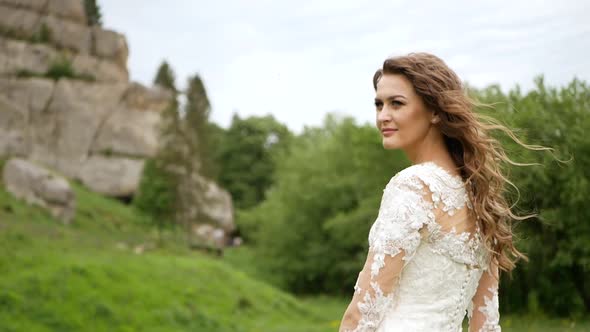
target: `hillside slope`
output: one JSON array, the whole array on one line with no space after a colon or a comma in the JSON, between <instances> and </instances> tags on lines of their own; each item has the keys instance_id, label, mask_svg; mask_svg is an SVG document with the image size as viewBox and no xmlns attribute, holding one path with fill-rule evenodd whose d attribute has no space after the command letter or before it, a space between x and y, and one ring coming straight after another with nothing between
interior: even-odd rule
<instances>
[{"instance_id":1,"label":"hillside slope","mask_svg":"<svg viewBox=\"0 0 590 332\"><path fill-rule=\"evenodd\" d=\"M334 331L334 323L320 318L313 307L234 268L219 258L202 253L189 252L179 243L182 236L169 232L162 248L142 252L143 248L155 243L156 235L145 223L144 219L132 209L116 201L92 193L74 184L78 200L77 215L71 226L63 226L42 210L22 203L6 192L0 184L0 331L279 331Z\"/></svg>"}]
</instances>

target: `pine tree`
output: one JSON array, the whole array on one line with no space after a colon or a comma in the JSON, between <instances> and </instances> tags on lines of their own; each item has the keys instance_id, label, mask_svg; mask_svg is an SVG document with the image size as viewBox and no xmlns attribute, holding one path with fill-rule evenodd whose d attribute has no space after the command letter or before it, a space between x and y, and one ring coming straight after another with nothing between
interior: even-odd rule
<instances>
[{"instance_id":1,"label":"pine tree","mask_svg":"<svg viewBox=\"0 0 590 332\"><path fill-rule=\"evenodd\" d=\"M175 77L174 73L172 69L166 60L164 60L159 67L153 82L156 85L158 85L176 93L175 81Z\"/></svg>"},{"instance_id":2,"label":"pine tree","mask_svg":"<svg viewBox=\"0 0 590 332\"><path fill-rule=\"evenodd\" d=\"M197 74L189 79L183 117L179 115L178 91L175 86L174 74L169 64L164 60L158 69L153 83L174 93L169 106L162 113L160 148L156 156L146 166L142 183L136 205L154 218L167 218L185 229L187 244L191 245L192 224L206 222L206 217L199 208L204 202L204 194L207 189L207 182L202 178L210 178L211 166L213 158L209 155L208 141L209 129L211 125L209 121L210 105L203 82ZM163 227L161 223L155 222L159 227Z\"/></svg>"},{"instance_id":3,"label":"pine tree","mask_svg":"<svg viewBox=\"0 0 590 332\"><path fill-rule=\"evenodd\" d=\"M158 228L160 238L164 228L169 225L182 223L180 211L186 206L179 189L182 174L178 171L177 160L182 157L182 145L179 141L180 123L178 112L177 90L175 86L174 72L165 60L160 66L154 79L154 83L172 92L168 107L161 113L161 121L160 146L157 153L153 158L146 160L138 192L134 199L133 204L140 210L149 216Z\"/></svg>"},{"instance_id":4,"label":"pine tree","mask_svg":"<svg viewBox=\"0 0 590 332\"><path fill-rule=\"evenodd\" d=\"M88 25L91 26L95 25L100 26L102 26L102 16L100 8L96 0L84 0L84 8L86 13Z\"/></svg>"},{"instance_id":5,"label":"pine tree","mask_svg":"<svg viewBox=\"0 0 590 332\"><path fill-rule=\"evenodd\" d=\"M186 99L184 125L190 152L198 159L196 162L196 171L201 175L212 179L213 168L212 159L210 154L209 141L209 127L210 104L205 87L199 75L195 75L189 78L186 94Z\"/></svg>"}]
</instances>

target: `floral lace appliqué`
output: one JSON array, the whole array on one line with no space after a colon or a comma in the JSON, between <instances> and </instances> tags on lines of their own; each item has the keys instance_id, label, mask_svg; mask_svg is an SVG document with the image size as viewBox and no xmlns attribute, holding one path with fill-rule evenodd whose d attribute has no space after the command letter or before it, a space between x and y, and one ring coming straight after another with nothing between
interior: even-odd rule
<instances>
[{"instance_id":1,"label":"floral lace appliqu\u00e9","mask_svg":"<svg viewBox=\"0 0 590 332\"><path fill-rule=\"evenodd\" d=\"M408 168L395 175L385 188L377 219L372 225L369 236L370 261L365 265L368 270L360 274L354 286L353 302L345 314L341 331L352 332L372 332L377 330L389 310L397 304L399 280L394 283L389 261L395 261L402 267L394 273L400 273L416 254L423 240L428 241L431 252L438 253L458 263L470 265L477 267L485 263L484 252L479 234L459 233L455 231L443 231L440 224L436 221L435 210L440 210L451 216L457 211L465 207L471 208L463 182L459 176L454 176L433 163L423 163ZM485 308L493 312L494 302L497 309L497 297L487 300ZM490 315L490 321L482 331L499 331L499 329L489 329L493 324L494 317ZM402 259L394 260L397 254L403 254ZM473 290L477 285L467 287ZM467 306L467 301L457 301L463 303ZM465 307L461 307L460 311L464 312Z\"/></svg>"},{"instance_id":2,"label":"floral lace appliqu\u00e9","mask_svg":"<svg viewBox=\"0 0 590 332\"><path fill-rule=\"evenodd\" d=\"M499 323L499 304L498 293L497 289L492 288L488 288L489 292L493 294L491 299L486 296L482 297L484 298L485 305L478 308L479 311L485 315L486 320L479 332L502 332Z\"/></svg>"},{"instance_id":3,"label":"floral lace appliqu\u00e9","mask_svg":"<svg viewBox=\"0 0 590 332\"><path fill-rule=\"evenodd\" d=\"M394 292L387 295L383 292L377 282L371 282L371 287L376 295L372 297L369 292L366 292L363 301L358 303L358 307L362 317L356 329L351 332L357 332L374 331L377 327L382 318L382 313L386 311L393 302L394 296Z\"/></svg>"}]
</instances>

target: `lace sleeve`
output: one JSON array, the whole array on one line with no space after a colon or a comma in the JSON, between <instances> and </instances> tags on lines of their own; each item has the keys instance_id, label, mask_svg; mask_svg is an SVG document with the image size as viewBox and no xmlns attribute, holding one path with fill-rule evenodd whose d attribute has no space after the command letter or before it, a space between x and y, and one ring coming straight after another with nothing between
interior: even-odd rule
<instances>
[{"instance_id":1,"label":"lace sleeve","mask_svg":"<svg viewBox=\"0 0 590 332\"><path fill-rule=\"evenodd\" d=\"M501 328L499 324L498 282L499 278L498 270L498 266L492 262L487 270L483 274L479 282L478 288L468 308L469 328L469 332L501 332Z\"/></svg>"},{"instance_id":2,"label":"lace sleeve","mask_svg":"<svg viewBox=\"0 0 590 332\"><path fill-rule=\"evenodd\" d=\"M422 182L417 179L413 182L402 181L394 177L384 191L378 218L373 225L369 238L369 251L364 267L359 274L354 290L354 294L350 304L344 314L340 327L340 332L366 332L375 331L379 326L385 314L395 301L396 291L403 268L412 257L420 243L421 239L420 231L427 222L435 218L431 208L431 201L424 199Z\"/></svg>"}]
</instances>

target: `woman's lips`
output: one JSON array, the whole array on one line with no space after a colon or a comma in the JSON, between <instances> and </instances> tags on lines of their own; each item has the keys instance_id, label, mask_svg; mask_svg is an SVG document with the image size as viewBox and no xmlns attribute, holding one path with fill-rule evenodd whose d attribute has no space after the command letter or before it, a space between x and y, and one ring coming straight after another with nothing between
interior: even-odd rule
<instances>
[{"instance_id":1,"label":"woman's lips","mask_svg":"<svg viewBox=\"0 0 590 332\"><path fill-rule=\"evenodd\" d=\"M395 132L397 132L397 129L387 128L381 130L383 136L388 137L394 135Z\"/></svg>"}]
</instances>

